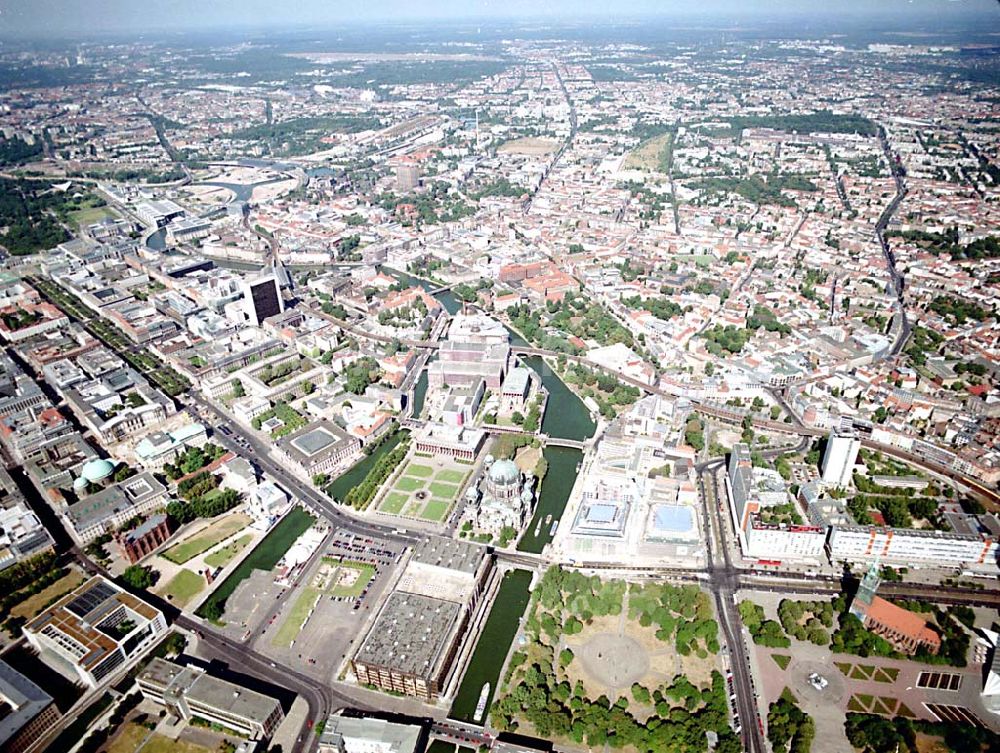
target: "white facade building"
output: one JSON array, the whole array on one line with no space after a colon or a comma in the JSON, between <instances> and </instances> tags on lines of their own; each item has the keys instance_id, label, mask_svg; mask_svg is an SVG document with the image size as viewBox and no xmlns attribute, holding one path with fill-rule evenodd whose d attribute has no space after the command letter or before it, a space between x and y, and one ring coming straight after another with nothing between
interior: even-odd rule
<instances>
[{"instance_id":1,"label":"white facade building","mask_svg":"<svg viewBox=\"0 0 1000 753\"><path fill-rule=\"evenodd\" d=\"M822 480L827 484L844 487L850 484L854 468L861 445L860 439L855 436L847 434L831 434L824 454L822 468Z\"/></svg>"}]
</instances>

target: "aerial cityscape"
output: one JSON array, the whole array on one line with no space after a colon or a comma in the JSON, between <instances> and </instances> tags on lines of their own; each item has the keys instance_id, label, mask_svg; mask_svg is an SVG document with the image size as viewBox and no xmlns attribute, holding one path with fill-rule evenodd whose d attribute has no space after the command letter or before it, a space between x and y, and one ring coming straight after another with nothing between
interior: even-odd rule
<instances>
[{"instance_id":1,"label":"aerial cityscape","mask_svg":"<svg viewBox=\"0 0 1000 753\"><path fill-rule=\"evenodd\" d=\"M607 753L1000 753L1000 4L987 0L844 1L838 10L804 2L525 3L373 1L349 19L338 3L140 3L135 0L0 0L0 753Z\"/></svg>"}]
</instances>

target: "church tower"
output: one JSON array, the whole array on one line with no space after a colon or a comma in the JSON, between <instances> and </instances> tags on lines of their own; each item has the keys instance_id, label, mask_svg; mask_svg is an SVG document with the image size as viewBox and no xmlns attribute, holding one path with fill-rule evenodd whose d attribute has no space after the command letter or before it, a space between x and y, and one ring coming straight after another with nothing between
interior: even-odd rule
<instances>
[{"instance_id":1,"label":"church tower","mask_svg":"<svg viewBox=\"0 0 1000 753\"><path fill-rule=\"evenodd\" d=\"M875 596L881 581L879 565L877 561L872 563L860 583L856 594L850 608L850 613L855 615L863 622Z\"/></svg>"}]
</instances>

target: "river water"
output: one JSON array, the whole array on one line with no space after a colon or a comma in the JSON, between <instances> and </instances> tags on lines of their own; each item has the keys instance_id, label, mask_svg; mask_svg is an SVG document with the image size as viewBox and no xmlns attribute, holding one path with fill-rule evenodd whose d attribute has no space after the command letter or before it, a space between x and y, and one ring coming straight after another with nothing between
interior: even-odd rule
<instances>
[{"instance_id":1,"label":"river water","mask_svg":"<svg viewBox=\"0 0 1000 753\"><path fill-rule=\"evenodd\" d=\"M450 714L451 718L474 723L473 717L484 683L490 683L487 708L496 694L500 673L510 645L516 635L520 620L528 604L531 573L524 570L514 570L505 574L461 685L456 695Z\"/></svg>"}]
</instances>

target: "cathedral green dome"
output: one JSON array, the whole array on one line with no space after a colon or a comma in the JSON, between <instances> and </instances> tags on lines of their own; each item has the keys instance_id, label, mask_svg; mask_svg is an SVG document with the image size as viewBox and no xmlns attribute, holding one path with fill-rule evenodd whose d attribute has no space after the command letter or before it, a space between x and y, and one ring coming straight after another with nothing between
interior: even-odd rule
<instances>
[{"instance_id":1,"label":"cathedral green dome","mask_svg":"<svg viewBox=\"0 0 1000 753\"><path fill-rule=\"evenodd\" d=\"M497 484L517 484L520 479L520 473L516 465L512 460L502 459L494 462L490 467L488 473L490 480Z\"/></svg>"}]
</instances>

